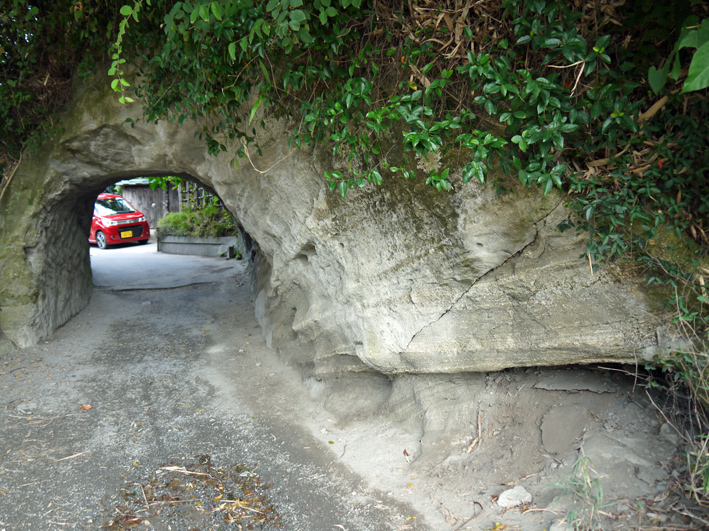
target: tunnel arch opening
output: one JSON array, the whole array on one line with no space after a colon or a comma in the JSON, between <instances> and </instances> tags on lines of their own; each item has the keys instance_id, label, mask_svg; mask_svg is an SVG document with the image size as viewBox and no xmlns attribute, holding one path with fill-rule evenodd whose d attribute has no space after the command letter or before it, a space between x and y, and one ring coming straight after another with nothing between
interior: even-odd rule
<instances>
[{"instance_id":1,"label":"tunnel arch opening","mask_svg":"<svg viewBox=\"0 0 709 531\"><path fill-rule=\"evenodd\" d=\"M12 240L12 232L22 231L24 241L16 241L17 247L14 251L22 256L26 271L15 271L5 289L11 296L9 301L6 296L0 316L0 333L18 347L30 346L48 337L81 310L88 302L94 289L89 238L95 201L98 195L117 182L140 177L162 177L175 176L202 187L215 197L220 197L217 191L206 182L188 173L167 170L157 171L137 168L102 174L93 174L56 179L46 183L40 194L35 193L25 200L22 188L12 189L3 200L0 236L5 241ZM244 242L243 256L248 259L259 247L244 229L234 211L220 199L225 208L234 219L240 240ZM20 219L25 228L12 224L13 219ZM8 302L19 302L16 307L7 307Z\"/></svg>"},{"instance_id":2,"label":"tunnel arch opening","mask_svg":"<svg viewBox=\"0 0 709 531\"><path fill-rule=\"evenodd\" d=\"M60 118L61 132L34 152L26 154L0 202L0 331L14 348L35 345L84 308L92 292L88 236L92 205L96 195L112 182L144 176L186 176L217 192L241 226L254 312L269 346L288 345L288 356L298 365L312 364L313 351L328 362L320 363L328 373L346 367L363 368L354 344L363 334L363 317L351 307L357 307L356 284L348 282L347 263L357 255L356 249L343 249L336 241L346 228L336 219L346 205L332 198L322 177L322 158L314 149L295 153L289 144L284 121L263 116L265 127L259 131L258 165L234 163L231 156L240 145L228 141L229 152L213 156L200 135L210 128L209 120L200 116L182 123L168 118L147 123L140 103L120 105L105 78L95 77L78 82ZM317 231L309 261L295 260L313 230Z\"/></svg>"}]
</instances>

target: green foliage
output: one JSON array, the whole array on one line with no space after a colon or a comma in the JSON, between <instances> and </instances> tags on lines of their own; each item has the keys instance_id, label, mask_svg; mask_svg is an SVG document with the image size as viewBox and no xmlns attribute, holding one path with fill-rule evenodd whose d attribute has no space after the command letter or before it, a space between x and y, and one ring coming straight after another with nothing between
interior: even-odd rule
<instances>
[{"instance_id":1,"label":"green foliage","mask_svg":"<svg viewBox=\"0 0 709 531\"><path fill-rule=\"evenodd\" d=\"M28 0L6 0L0 12L0 175L19 158L24 147L35 149L47 138L59 132L56 115L70 95L72 79L76 74L86 75L100 58L114 36L113 29L117 12L108 0L87 0L83 2L68 0L54 0L50 2L36 2Z\"/></svg>"},{"instance_id":2,"label":"green foliage","mask_svg":"<svg viewBox=\"0 0 709 531\"><path fill-rule=\"evenodd\" d=\"M642 250L650 240L656 238L659 230L672 230L678 235L689 235L700 243L708 244L702 223L709 212L709 185L703 176L709 164L709 154L705 148L706 120L709 115L709 107L703 99L686 100L682 95L669 95L667 111L659 113L650 121L643 123L636 134L618 141L620 152L604 161L596 169L601 171L571 175L568 180L570 190L577 195L571 206L578 212L577 225L594 235L588 247L594 256L617 256L627 254L631 248ZM669 110L684 104L688 112L679 114Z\"/></svg>"},{"instance_id":3,"label":"green foliage","mask_svg":"<svg viewBox=\"0 0 709 531\"><path fill-rule=\"evenodd\" d=\"M603 528L600 521L602 510L611 504L604 504L603 497L603 490L600 477L593 468L593 464L590 458L582 455L574 464L570 476L564 478L564 482L553 487L562 490L555 500L555 502L564 495L570 495L573 501L579 504L580 510L570 511L563 520L575 531L591 531Z\"/></svg>"},{"instance_id":4,"label":"green foliage","mask_svg":"<svg viewBox=\"0 0 709 531\"><path fill-rule=\"evenodd\" d=\"M690 16L683 24L681 34L664 66L658 70L653 65L648 72L648 81L654 92L659 93L666 84L668 77L675 82L679 80L681 73L680 51L684 48L692 48L696 50L691 61L686 79L683 85L683 92L697 91L709 87L709 18L705 18L700 24L696 16Z\"/></svg>"},{"instance_id":5,"label":"green foliage","mask_svg":"<svg viewBox=\"0 0 709 531\"><path fill-rule=\"evenodd\" d=\"M507 172L516 174L525 186L539 186L545 195L555 188L571 191L579 217L565 224L590 231L589 254L595 259L623 254L653 235L665 223L700 240L704 230L697 220L707 209L705 184L700 182L707 155L696 143L706 136L706 101L668 94L669 102L650 119L640 119L650 104L644 75L651 60L648 49L628 49L628 31L644 45L648 27L661 27L663 40L674 31L665 11L635 6L627 18L634 24L620 33L613 24L589 26L590 14L553 1L504 0L495 13L497 40L485 42L468 27L454 38L466 52L442 57L439 45L448 30L421 23L416 14L393 4L387 12L378 4L340 0L272 0L264 4L241 0L199 0L168 5L156 1L137 16L142 0L122 9L127 26L120 26L122 42L137 40L127 55L130 60L140 59L144 68L133 81L136 93L144 100L147 120L211 117L214 125L201 131L212 155L227 152L227 140L238 140L234 157L245 157L245 147L255 140L261 110L295 119L291 145L327 144L348 167L324 172L330 188L344 197L349 189L374 184L398 173L409 179L425 172L425 183L437 190L454 190L460 181L485 183L493 160L498 159ZM461 170L447 166L429 172L409 163L408 159L440 158L453 150L465 157ZM701 44L702 26L681 32L681 47ZM114 59L115 88L123 92L127 85L119 69L122 49ZM589 173L587 164L606 159L610 163ZM641 165L638 156L648 142L652 146ZM479 127L481 119L494 124L485 131ZM689 106L694 112L677 114L677 109ZM625 14L613 12L609 15L622 19ZM246 106L248 117L236 111ZM151 56L141 50L157 50Z\"/></svg>"},{"instance_id":6,"label":"green foliage","mask_svg":"<svg viewBox=\"0 0 709 531\"><path fill-rule=\"evenodd\" d=\"M694 449L687 453L687 462L691 478L691 492L697 502L702 503L709 497L709 436L705 435L698 435L695 440Z\"/></svg>"},{"instance_id":7,"label":"green foliage","mask_svg":"<svg viewBox=\"0 0 709 531\"><path fill-rule=\"evenodd\" d=\"M125 5L120 8L119 12L123 18L118 25L118 32L113 47L116 51L111 55L112 63L107 75L115 77L111 83L111 88L115 91L120 93L119 101L123 104L134 102L134 99L124 94L126 88L130 87L130 83L125 79L125 73L123 69L127 59L121 57L123 39L125 35L131 20L138 22L143 0L136 0L134 6ZM146 5L151 6L151 0L146 0Z\"/></svg>"},{"instance_id":8,"label":"green foliage","mask_svg":"<svg viewBox=\"0 0 709 531\"><path fill-rule=\"evenodd\" d=\"M212 205L208 205L198 210L187 209L180 212L170 212L158 222L158 228L163 235L203 237L211 237L232 236L239 233L232 217L225 209Z\"/></svg>"},{"instance_id":9,"label":"green foliage","mask_svg":"<svg viewBox=\"0 0 709 531\"><path fill-rule=\"evenodd\" d=\"M16 127L7 146L16 155L23 145L41 140L52 128L19 127L11 109L22 108L23 97L32 112L18 114L51 123L37 96L13 88L27 71L40 78L42 53L55 43L43 39L53 21L66 23L58 48L87 64L109 51L111 83L123 102L140 97L147 121L211 118L200 134L211 154L244 157L265 112L293 119L292 146L326 144L344 165L324 172L330 188L344 196L352 188L377 185L398 174L409 180L420 176L436 191L454 190L471 181L485 184L493 159L527 186L537 186L546 194L555 188L570 192L577 216L563 225L590 231L589 254L594 259L620 255L640 247L664 225L706 244L707 192L702 176L707 166L706 97L676 93L676 84L663 88L668 101L654 110L647 73L659 51L667 57L667 79L692 87L704 79L705 16L697 5L684 0L671 7L635 2L608 8L604 21L598 24L592 8L546 0L481 3L465 12L446 0L438 13L411 9L402 3L353 0L193 0L189 1L135 0L121 7L95 0L76 5L64 0L38 9L26 0L13 0L13 12L1 19L9 36L0 57L15 70L0 84L6 128ZM685 80L680 56L696 48L689 75ZM431 157L445 165L434 170L419 162ZM39 51L23 62L24 44ZM487 19L485 32L472 22ZM125 64L137 66L129 76Z\"/></svg>"},{"instance_id":10,"label":"green foliage","mask_svg":"<svg viewBox=\"0 0 709 531\"><path fill-rule=\"evenodd\" d=\"M705 261L700 262L694 258L662 258L646 252L639 261L644 266L650 286L660 286L661 290L669 294L665 304L672 317L675 331L684 342L670 352L645 365L649 369L647 387L661 389L674 399L677 408L682 412L678 417L686 419L680 428L672 426L684 439L686 466L685 489L701 506L709 504L709 454L707 450L709 442L709 334L709 293L706 288L709 274ZM676 249L670 248L661 253L666 255L676 253Z\"/></svg>"},{"instance_id":11,"label":"green foliage","mask_svg":"<svg viewBox=\"0 0 709 531\"><path fill-rule=\"evenodd\" d=\"M158 188L165 190L169 183L175 187L179 187L183 182L182 178L175 176L168 176L166 177L149 177L149 185L152 191Z\"/></svg>"}]
</instances>

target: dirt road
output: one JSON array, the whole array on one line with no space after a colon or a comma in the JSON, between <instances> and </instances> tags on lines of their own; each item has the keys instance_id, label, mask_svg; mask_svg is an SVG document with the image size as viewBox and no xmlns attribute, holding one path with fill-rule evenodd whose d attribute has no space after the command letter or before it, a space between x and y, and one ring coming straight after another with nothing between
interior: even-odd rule
<instances>
[{"instance_id":1,"label":"dirt road","mask_svg":"<svg viewBox=\"0 0 709 531\"><path fill-rule=\"evenodd\" d=\"M41 345L0 357L0 531L130 529L189 531L267 529L294 531L517 530L534 531L567 529L559 522L570 513L580 524L613 529L650 529L676 519L680 491L672 472L677 463L679 438L656 410L641 386L618 371L573 368L517 370L491 374L356 376L331 382L307 381L267 347L253 313L244 262L157 256L152 246L91 252L97 288L88 307ZM118 257L132 265L121 268Z\"/></svg>"},{"instance_id":2,"label":"dirt road","mask_svg":"<svg viewBox=\"0 0 709 531\"><path fill-rule=\"evenodd\" d=\"M266 348L255 321L241 262L219 260L220 280L170 289L96 290L88 307L41 345L0 358L0 525L2 531L80 529L96 529L114 522L114 529L124 529L139 521L119 517L131 509L125 487L135 492L167 477L166 467L189 467L208 456L215 469L227 472L237 465L273 487L257 492L276 508L278 519L267 520L262 529L314 530L399 529L406 522L411 529L426 529L414 508L385 498L385 494L368 488L359 477L338 462L335 455L303 427L309 411L288 406L308 398L297 374L277 362L272 351ZM150 511L136 507L141 529L241 529L238 523L225 521L226 509L217 510L210 520L194 510L175 516L146 501ZM173 496L204 507L210 500L192 498L189 485ZM261 529L258 512L240 522ZM183 475L186 481L200 476Z\"/></svg>"}]
</instances>

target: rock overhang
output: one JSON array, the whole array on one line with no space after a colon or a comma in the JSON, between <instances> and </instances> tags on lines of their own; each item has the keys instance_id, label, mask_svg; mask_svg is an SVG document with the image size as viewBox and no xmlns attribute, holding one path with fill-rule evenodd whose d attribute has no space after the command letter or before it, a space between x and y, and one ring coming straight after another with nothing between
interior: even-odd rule
<instances>
[{"instance_id":1,"label":"rock overhang","mask_svg":"<svg viewBox=\"0 0 709 531\"><path fill-rule=\"evenodd\" d=\"M255 312L268 339L312 375L335 375L341 372L374 371L388 374L487 371L519 366L606 362L630 362L662 352L657 332L662 317L647 302L639 278L620 274L611 263L594 273L582 258L586 236L556 228L568 215L562 195L509 185L514 191L499 198L492 187L464 183L454 174L455 193L437 193L420 182L411 183L391 176L382 187L350 191L346 200L329 191L322 171L337 164L323 148L290 149L286 122L266 118L266 129L257 131L262 151L234 166L227 155L211 156L197 134L205 123L162 120L155 124L144 123L138 105L120 105L102 82L80 86L63 117L64 133L21 164L1 206L2 269L0 328L17 344L23 347L44 338L84 306L91 292L86 221L79 213L99 190L118 179L148 175L183 175L214 189L255 244L251 248ZM56 241L56 225L62 225L64 241Z\"/></svg>"}]
</instances>

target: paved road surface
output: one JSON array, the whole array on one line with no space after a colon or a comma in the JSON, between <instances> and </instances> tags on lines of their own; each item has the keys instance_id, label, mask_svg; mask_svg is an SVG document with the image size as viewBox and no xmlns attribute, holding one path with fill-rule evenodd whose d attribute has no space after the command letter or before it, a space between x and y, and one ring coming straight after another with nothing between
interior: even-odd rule
<instances>
[{"instance_id":1,"label":"paved road surface","mask_svg":"<svg viewBox=\"0 0 709 531\"><path fill-rule=\"evenodd\" d=\"M226 276L233 276L238 261L215 258L158 253L156 243L151 240L149 244L141 245L130 244L119 247L110 247L104 250L92 245L90 252L94 285L100 289L126 290L130 289L163 288L181 287L202 282L212 282L221 280Z\"/></svg>"}]
</instances>

